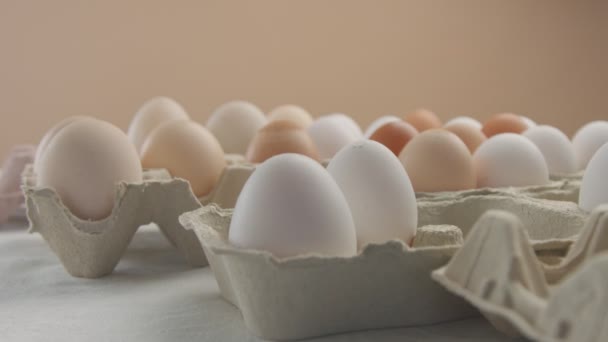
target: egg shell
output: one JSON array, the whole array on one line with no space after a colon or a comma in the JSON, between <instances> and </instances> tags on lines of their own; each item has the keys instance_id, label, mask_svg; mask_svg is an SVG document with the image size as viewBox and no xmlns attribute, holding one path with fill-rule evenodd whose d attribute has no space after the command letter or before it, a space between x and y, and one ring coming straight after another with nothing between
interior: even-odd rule
<instances>
[{"instance_id":1,"label":"egg shell","mask_svg":"<svg viewBox=\"0 0 608 342\"><path fill-rule=\"evenodd\" d=\"M583 176L579 196L579 205L582 209L590 212L598 206L604 204L608 204L608 143L606 143L600 148L599 148L589 162Z\"/></svg>"},{"instance_id":2,"label":"egg shell","mask_svg":"<svg viewBox=\"0 0 608 342\"><path fill-rule=\"evenodd\" d=\"M392 151L395 156L398 156L408 142L416 136L419 132L413 126L406 122L400 120L387 123L376 130L369 139L381 143Z\"/></svg>"},{"instance_id":3,"label":"egg shell","mask_svg":"<svg viewBox=\"0 0 608 342\"><path fill-rule=\"evenodd\" d=\"M135 148L124 133L118 128L106 122L94 119L83 119L73 121L62 129L52 138L40 160L37 186L54 188L64 205L76 216L85 220L100 220L109 216L114 205L116 186L118 182L138 183L142 181L142 168Z\"/></svg>"},{"instance_id":4,"label":"egg shell","mask_svg":"<svg viewBox=\"0 0 608 342\"><path fill-rule=\"evenodd\" d=\"M260 109L252 103L245 101L230 101L220 106L212 113L207 122L206 127L217 139L220 143L225 153L238 154L245 155L249 144L259 129L267 123L268 119Z\"/></svg>"},{"instance_id":5,"label":"egg shell","mask_svg":"<svg viewBox=\"0 0 608 342\"><path fill-rule=\"evenodd\" d=\"M38 164L47 147L50 142L57 134L60 131L66 126L77 120L84 119L91 119L83 116L72 116L64 119L49 129L45 134L38 145L34 159L34 172L37 173L39 172L39 168Z\"/></svg>"},{"instance_id":6,"label":"egg shell","mask_svg":"<svg viewBox=\"0 0 608 342\"><path fill-rule=\"evenodd\" d=\"M574 148L571 142L565 134L555 127L544 125L531 127L522 134L537 146L543 155L547 164L550 174L569 174L574 173L578 170L577 166L576 155Z\"/></svg>"},{"instance_id":7,"label":"egg shell","mask_svg":"<svg viewBox=\"0 0 608 342\"><path fill-rule=\"evenodd\" d=\"M456 122L445 126L444 129L458 136L465 144L471 153L474 153L477 148L487 139L483 132L478 128L475 127L468 123L460 121L462 122Z\"/></svg>"},{"instance_id":8,"label":"egg shell","mask_svg":"<svg viewBox=\"0 0 608 342\"><path fill-rule=\"evenodd\" d=\"M179 103L172 99L164 96L160 96L151 99L145 102L136 113L131 122L128 129L128 133L129 138L135 146L139 153L149 134L157 127L166 121L175 120L186 120L190 118L184 109Z\"/></svg>"},{"instance_id":9,"label":"egg shell","mask_svg":"<svg viewBox=\"0 0 608 342\"><path fill-rule=\"evenodd\" d=\"M356 235L354 223L346 200L337 184L319 163L307 157L296 154L283 154L269 159L260 165L247 181L237 201L229 230L229 240L231 244L243 248L267 251L278 257L286 257L307 254L318 254L332 256L352 256L356 254Z\"/></svg>"},{"instance_id":10,"label":"egg shell","mask_svg":"<svg viewBox=\"0 0 608 342\"><path fill-rule=\"evenodd\" d=\"M376 119L370 123L364 133L364 138L370 138L377 129L389 122L402 121L399 117L395 116L387 115L389 116L383 116Z\"/></svg>"},{"instance_id":11,"label":"egg shell","mask_svg":"<svg viewBox=\"0 0 608 342\"><path fill-rule=\"evenodd\" d=\"M433 112L429 110L425 109L418 109L404 116L404 120L416 128L420 132L422 132L430 129L439 128L442 126L442 123L438 116Z\"/></svg>"},{"instance_id":12,"label":"egg shell","mask_svg":"<svg viewBox=\"0 0 608 342\"><path fill-rule=\"evenodd\" d=\"M529 128L531 128L537 126L537 123L528 117L521 115L520 116L520 117L524 122L527 126Z\"/></svg>"},{"instance_id":13,"label":"egg shell","mask_svg":"<svg viewBox=\"0 0 608 342\"><path fill-rule=\"evenodd\" d=\"M357 239L359 247L372 243L380 244L390 240L399 239L409 245L416 233L417 221L417 209L415 193L408 176L400 162L393 152L380 143L368 140L363 140L350 145L340 151L330 162L327 169L342 191L350 207L357 232Z\"/></svg>"},{"instance_id":14,"label":"egg shell","mask_svg":"<svg viewBox=\"0 0 608 342\"><path fill-rule=\"evenodd\" d=\"M467 146L453 133L439 129L425 131L419 134L407 144L399 156L416 192L456 191L474 188L476 181L472 158Z\"/></svg>"},{"instance_id":15,"label":"egg shell","mask_svg":"<svg viewBox=\"0 0 608 342\"><path fill-rule=\"evenodd\" d=\"M451 119L446 122L443 127L446 128L454 124L466 124L474 128L481 130L482 126L481 122L471 117L465 116L459 116Z\"/></svg>"},{"instance_id":16,"label":"egg shell","mask_svg":"<svg viewBox=\"0 0 608 342\"><path fill-rule=\"evenodd\" d=\"M492 137L478 147L473 157L476 169L478 187L498 187L543 185L549 183L549 173L547 165L541 152L536 145L526 138L518 134L510 133L504 133Z\"/></svg>"},{"instance_id":17,"label":"egg shell","mask_svg":"<svg viewBox=\"0 0 608 342\"><path fill-rule=\"evenodd\" d=\"M296 153L305 155L319 161L319 153L312 139L305 128L295 122L287 120L277 120L270 122L260 130L258 132L251 142L246 155L246 159L250 162L255 163L260 163L276 155L284 153Z\"/></svg>"},{"instance_id":18,"label":"egg shell","mask_svg":"<svg viewBox=\"0 0 608 342\"><path fill-rule=\"evenodd\" d=\"M483 133L489 138L495 135L503 133L513 133L520 134L524 132L528 127L528 126L521 116L515 114L509 113L500 113L494 115L485 122L482 128Z\"/></svg>"},{"instance_id":19,"label":"egg shell","mask_svg":"<svg viewBox=\"0 0 608 342\"><path fill-rule=\"evenodd\" d=\"M599 148L607 142L608 142L608 121L593 121L582 126L575 134L572 139L572 141L577 157L577 162L579 170L582 170L586 168L589 161Z\"/></svg>"},{"instance_id":20,"label":"egg shell","mask_svg":"<svg viewBox=\"0 0 608 342\"><path fill-rule=\"evenodd\" d=\"M216 138L203 126L193 121L185 120L172 120L162 124L151 132L141 150L141 162L144 168L166 168L173 177L182 178L190 183L193 193L198 197L204 196L212 190L220 177L226 165L222 148Z\"/></svg>"},{"instance_id":21,"label":"egg shell","mask_svg":"<svg viewBox=\"0 0 608 342\"><path fill-rule=\"evenodd\" d=\"M313 119L310 113L301 107L294 105L282 105L272 110L268 115L269 121L284 120L288 120L293 122L303 128L307 128L313 123Z\"/></svg>"},{"instance_id":22,"label":"egg shell","mask_svg":"<svg viewBox=\"0 0 608 342\"><path fill-rule=\"evenodd\" d=\"M341 117L331 116L324 116L314 121L308 128L308 132L313 142L317 148L319 155L322 160L331 158L340 150L344 147L360 138L360 135L354 132L352 127L349 127Z\"/></svg>"},{"instance_id":23,"label":"egg shell","mask_svg":"<svg viewBox=\"0 0 608 342\"><path fill-rule=\"evenodd\" d=\"M342 121L344 125L348 126L353 132L353 133L359 137L363 137L363 133L361 128L357 122L351 117L350 116L343 113L333 113L333 114L326 115L329 116L337 118Z\"/></svg>"}]
</instances>

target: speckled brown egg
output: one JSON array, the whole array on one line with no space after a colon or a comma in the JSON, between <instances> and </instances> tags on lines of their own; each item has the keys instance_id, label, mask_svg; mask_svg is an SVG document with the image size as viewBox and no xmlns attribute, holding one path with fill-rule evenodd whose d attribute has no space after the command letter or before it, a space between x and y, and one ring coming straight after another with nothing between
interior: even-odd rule
<instances>
[{"instance_id":1,"label":"speckled brown egg","mask_svg":"<svg viewBox=\"0 0 608 342\"><path fill-rule=\"evenodd\" d=\"M442 125L442 123L438 116L433 112L429 110L425 109L418 109L404 116L404 121L410 124L420 132L435 128L440 128Z\"/></svg>"},{"instance_id":2,"label":"speckled brown egg","mask_svg":"<svg viewBox=\"0 0 608 342\"><path fill-rule=\"evenodd\" d=\"M465 122L458 122L447 126L443 128L447 130L458 136L465 144L471 153L473 153L481 143L482 143L487 139L484 133L479 129Z\"/></svg>"},{"instance_id":3,"label":"speckled brown egg","mask_svg":"<svg viewBox=\"0 0 608 342\"><path fill-rule=\"evenodd\" d=\"M379 142L391 150L397 157L410 140L414 138L419 132L411 125L403 121L394 121L386 124L377 129L369 139Z\"/></svg>"},{"instance_id":4,"label":"speckled brown egg","mask_svg":"<svg viewBox=\"0 0 608 342\"><path fill-rule=\"evenodd\" d=\"M304 155L319 161L319 154L315 145L307 130L298 123L288 120L276 120L270 122L258 131L250 144L245 158L250 162L255 163L260 163L273 156L285 153L296 153Z\"/></svg>"},{"instance_id":5,"label":"speckled brown egg","mask_svg":"<svg viewBox=\"0 0 608 342\"><path fill-rule=\"evenodd\" d=\"M424 192L453 191L471 189L476 186L476 176L472 156L465 144L454 134L442 129L434 129L420 133L405 146L399 157L409 176L415 192Z\"/></svg>"},{"instance_id":6,"label":"speckled brown egg","mask_svg":"<svg viewBox=\"0 0 608 342\"><path fill-rule=\"evenodd\" d=\"M510 113L502 113L494 115L485 122L482 128L482 132L489 138L495 135L503 133L513 133L520 134L524 132L528 127L527 123L518 115Z\"/></svg>"}]
</instances>

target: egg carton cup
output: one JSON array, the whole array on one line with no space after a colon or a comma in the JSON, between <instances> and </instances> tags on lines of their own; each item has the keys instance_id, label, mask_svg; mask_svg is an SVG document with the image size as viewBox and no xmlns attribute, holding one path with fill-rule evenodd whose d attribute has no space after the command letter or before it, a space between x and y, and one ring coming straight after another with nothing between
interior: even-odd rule
<instances>
[{"instance_id":1,"label":"egg carton cup","mask_svg":"<svg viewBox=\"0 0 608 342\"><path fill-rule=\"evenodd\" d=\"M182 215L179 220L185 227L194 231L198 235L214 273L222 295L226 300L239 308L249 330L261 338L272 340L292 340L358 330L438 323L475 315L476 311L462 300L449 294L434 283L429 276L430 270L446 263L462 242L462 232L455 227L445 225L421 228L414 242L414 248L408 247L399 240L380 245L369 245L357 256L349 258L312 255L283 259L277 259L268 252L235 248L228 243L227 237L233 209L222 209L212 204Z\"/></svg>"},{"instance_id":2,"label":"egg carton cup","mask_svg":"<svg viewBox=\"0 0 608 342\"><path fill-rule=\"evenodd\" d=\"M145 170L142 183L120 183L116 185L115 202L111 215L105 219L97 221L82 220L72 214L52 188L36 187L36 176L31 166L27 167L22 175L22 186L26 199L26 214L29 220L31 233L37 232L42 235L71 276L87 278L98 278L110 274L114 269L124 253L137 229L141 226L151 223L157 224L163 233L193 267L203 267L208 265L207 259L195 234L191 231L186 230L178 223L178 218L181 213L201 207L201 203L217 203L222 206L233 205L243 184L249 176L249 172L243 173L241 165L231 165L226 168L214 189L209 195L197 199L192 192L189 183L182 179L172 178L165 169Z\"/></svg>"},{"instance_id":3,"label":"egg carton cup","mask_svg":"<svg viewBox=\"0 0 608 342\"><path fill-rule=\"evenodd\" d=\"M538 256L550 261L560 257L570 248L588 215L573 202L548 200L529 196L525 190L504 189L449 193L418 200L419 227L411 248L398 240L368 245L353 258L336 258L308 255L279 260L267 252L243 249L231 246L227 239L232 211L211 205L180 215L180 223L197 233L215 275L223 297L240 309L248 329L262 338L276 340L291 340L357 330L431 324L469 317L477 313L433 282L430 275L432 271L446 264L460 247L462 236L468 234L476 220L490 209L503 209L514 213L530 224L530 233L536 238L531 243ZM561 185L554 184L545 187L546 192L552 192ZM534 188L534 192L542 195L543 191Z\"/></svg>"},{"instance_id":4,"label":"egg carton cup","mask_svg":"<svg viewBox=\"0 0 608 342\"><path fill-rule=\"evenodd\" d=\"M544 341L568 341L587 342L608 340L608 286L608 205L603 205L594 210L587 219L578 238L568 253L555 264L548 265L537 258L524 223L515 215L501 211L490 211L479 220L462 247L447 265L433 272L433 278L451 292L463 298L479 309L498 329L512 336L522 335L533 340Z\"/></svg>"}]
</instances>

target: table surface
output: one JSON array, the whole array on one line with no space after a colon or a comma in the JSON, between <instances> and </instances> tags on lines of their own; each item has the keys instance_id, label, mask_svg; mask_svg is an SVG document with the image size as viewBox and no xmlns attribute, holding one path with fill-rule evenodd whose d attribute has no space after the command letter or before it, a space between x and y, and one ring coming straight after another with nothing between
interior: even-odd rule
<instances>
[{"instance_id":1,"label":"table surface","mask_svg":"<svg viewBox=\"0 0 608 342\"><path fill-rule=\"evenodd\" d=\"M14 221L0 226L0 336L3 341L261 341L246 330L238 309L222 299L210 268L191 269L178 253L164 238L156 227L143 227L136 234L131 244L112 275L104 278L92 280L74 278L68 275L40 235L27 233L25 222ZM311 341L514 341L500 333L481 317L439 325L410 328L375 330L317 338Z\"/></svg>"}]
</instances>

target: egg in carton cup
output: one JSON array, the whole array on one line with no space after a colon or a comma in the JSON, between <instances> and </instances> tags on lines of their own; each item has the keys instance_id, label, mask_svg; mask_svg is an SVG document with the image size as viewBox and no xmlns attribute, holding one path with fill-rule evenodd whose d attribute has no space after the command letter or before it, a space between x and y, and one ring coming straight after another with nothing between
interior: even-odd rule
<instances>
[{"instance_id":1,"label":"egg in carton cup","mask_svg":"<svg viewBox=\"0 0 608 342\"><path fill-rule=\"evenodd\" d=\"M250 174L249 168L233 162L229 162L211 193L201 198L196 198L187 181L173 177L164 169L144 170L142 183L128 183L122 182L116 185L114 206L110 215L106 218L98 221L82 220L70 212L53 188L36 187L36 175L31 165L26 168L22 176L23 188L26 198L27 217L30 223L30 232L37 232L41 234L67 270L73 277L98 278L110 274L119 262L137 229L141 226L151 223L157 224L163 233L193 267L203 267L209 264L194 233L186 230L179 224L178 218L181 213L198 208L203 204L216 203L221 206L233 206L240 189ZM226 159L240 159L230 157Z\"/></svg>"},{"instance_id":2,"label":"egg in carton cup","mask_svg":"<svg viewBox=\"0 0 608 342\"><path fill-rule=\"evenodd\" d=\"M542 197L554 198L556 193L566 198L573 198L578 189L569 179L540 187L475 190L420 196L417 203L419 220L417 232L410 245L399 239L377 244L373 243L361 246L355 256L341 257L305 254L284 258L278 257L266 251L236 246L228 240L233 210L210 205L181 215L180 222L198 236L218 283L222 296L240 309L247 327L257 336L273 340L291 340L368 329L424 325L466 318L478 314L472 308L434 283L430 275L432 271L446 264L461 247L462 241L478 218L488 210L498 208L512 212L528 224L529 233L536 239L531 244L539 257L550 261L563 255L570 247L588 215L573 202L548 200Z\"/></svg>"},{"instance_id":3,"label":"egg in carton cup","mask_svg":"<svg viewBox=\"0 0 608 342\"><path fill-rule=\"evenodd\" d=\"M490 211L483 216L472 230L463 246L447 265L433 272L433 278L452 293L465 299L480 310L498 329L510 335L521 335L537 341L604 341L608 339L608 330L605 325L608 296L606 285L608 278L608 205L602 205L595 208L585 222L579 237L566 255L553 264L546 264L535 255L529 227L513 214L501 211Z\"/></svg>"}]
</instances>

